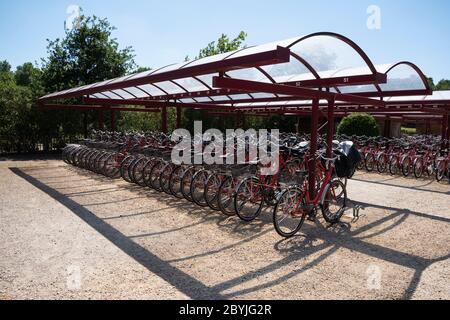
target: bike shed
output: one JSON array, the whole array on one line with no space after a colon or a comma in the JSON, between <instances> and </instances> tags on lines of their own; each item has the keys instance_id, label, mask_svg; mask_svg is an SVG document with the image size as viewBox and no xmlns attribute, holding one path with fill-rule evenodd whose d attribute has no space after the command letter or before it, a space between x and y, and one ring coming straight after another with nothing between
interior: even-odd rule
<instances>
[{"instance_id":1,"label":"bike shed","mask_svg":"<svg viewBox=\"0 0 450 320\"><path fill-rule=\"evenodd\" d=\"M161 112L161 130L167 133L167 108L176 108L176 127L180 127L182 108L188 108L209 111L213 114L224 116L267 116L275 113L290 116L305 116L311 118L311 153L316 154L320 118L327 119L327 136L329 146L334 136L334 119L344 116L350 112L368 112L385 121L396 119L426 119L442 121L442 137L449 135L450 94L432 93L424 73L411 62L401 62L393 64L374 65L366 53L353 41L337 33L323 32L257 46L248 47L235 51L162 67L148 71L56 92L39 98L39 106L44 109L98 110L99 128L103 127L104 111L111 112L111 130L115 129L115 111L140 112ZM315 161L310 162L310 184L314 185ZM79 98L82 103L76 105L64 104L65 99Z\"/></svg>"}]
</instances>

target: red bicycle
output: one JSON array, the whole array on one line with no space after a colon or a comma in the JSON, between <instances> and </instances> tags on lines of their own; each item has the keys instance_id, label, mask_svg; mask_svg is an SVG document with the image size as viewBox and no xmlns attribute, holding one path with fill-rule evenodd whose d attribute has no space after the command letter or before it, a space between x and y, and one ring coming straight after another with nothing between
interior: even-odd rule
<instances>
[{"instance_id":1,"label":"red bicycle","mask_svg":"<svg viewBox=\"0 0 450 320\"><path fill-rule=\"evenodd\" d=\"M347 194L346 187L342 181L335 177L334 172L334 163L337 158L327 159L322 154L318 154L316 159L317 163L317 169L321 175L320 188L316 190L315 195L311 197L307 171L301 171L297 172L298 178L298 183L284 191L280 196L273 211L273 221L275 229L280 236L288 238L294 236L301 228L307 215L319 207L325 220L329 223L337 223L342 216L346 208L347 198Z\"/></svg>"}]
</instances>

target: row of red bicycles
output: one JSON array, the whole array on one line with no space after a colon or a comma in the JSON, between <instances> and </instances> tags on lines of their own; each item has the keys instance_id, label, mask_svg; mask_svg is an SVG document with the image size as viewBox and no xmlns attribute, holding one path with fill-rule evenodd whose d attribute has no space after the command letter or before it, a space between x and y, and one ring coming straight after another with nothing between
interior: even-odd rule
<instances>
[{"instance_id":1,"label":"row of red bicycles","mask_svg":"<svg viewBox=\"0 0 450 320\"><path fill-rule=\"evenodd\" d=\"M276 231L283 237L291 237L299 231L307 217L314 219L319 209L327 223L335 223L339 221L347 207L347 178L351 177L359 160L359 154L352 142L342 142L334 141L332 156L326 157L327 146L323 138L319 143L318 153L310 154L308 137L292 134L284 134L276 140L270 139L268 150L279 150L277 170L269 175L263 173L274 163L267 164L257 157L246 157L243 163L229 163L228 157L236 158L238 146L244 144L246 150L261 143L259 139L247 137L245 141L239 141L234 136L231 144L236 147L229 153L224 152L222 164L205 164L178 163L171 158L176 144L169 135L157 132L142 134L107 132L94 131L90 139L86 139L75 145L69 145L64 148L62 156L66 163L106 176L112 179L122 178L128 182L159 191L180 199L185 199L202 207L208 207L227 216L237 216L244 221L249 222L257 218L264 209L271 210ZM194 147L183 151L189 152L192 159L202 154L193 153ZM309 177L313 167L315 179ZM203 151L209 144L203 143ZM193 141L203 138L194 136ZM231 141L225 141L228 147Z\"/></svg>"},{"instance_id":2,"label":"row of red bicycles","mask_svg":"<svg viewBox=\"0 0 450 320\"><path fill-rule=\"evenodd\" d=\"M420 136L404 136L396 139L359 137L354 136L350 137L342 136L341 139L348 139L354 142L360 153L362 160L358 166L358 170L365 170L368 172L377 172L381 174L388 173L392 175L402 175L405 177L413 177L417 179L426 178L431 178L435 179L439 182L444 181L450 182L450 155L448 147L448 141L443 140L439 137L426 135Z\"/></svg>"}]
</instances>

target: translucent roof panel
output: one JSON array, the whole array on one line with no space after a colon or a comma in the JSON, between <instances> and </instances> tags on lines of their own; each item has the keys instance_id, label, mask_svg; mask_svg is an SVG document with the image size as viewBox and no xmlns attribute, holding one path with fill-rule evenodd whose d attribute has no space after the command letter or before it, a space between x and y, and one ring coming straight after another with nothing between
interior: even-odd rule
<instances>
[{"instance_id":1,"label":"translucent roof panel","mask_svg":"<svg viewBox=\"0 0 450 320\"><path fill-rule=\"evenodd\" d=\"M197 97L194 99L198 102L202 103L206 102L210 102L213 100L208 97Z\"/></svg>"},{"instance_id":2,"label":"translucent roof panel","mask_svg":"<svg viewBox=\"0 0 450 320\"><path fill-rule=\"evenodd\" d=\"M213 84L212 81L213 77L218 76L218 73L213 73L215 74L202 75L195 77L198 79L203 82L208 86L211 88L213 88Z\"/></svg>"},{"instance_id":3,"label":"translucent roof panel","mask_svg":"<svg viewBox=\"0 0 450 320\"><path fill-rule=\"evenodd\" d=\"M183 103L195 103L195 100L190 98L186 98L178 100Z\"/></svg>"},{"instance_id":4,"label":"translucent roof panel","mask_svg":"<svg viewBox=\"0 0 450 320\"><path fill-rule=\"evenodd\" d=\"M267 93L261 93L257 92L259 93L252 93L252 97L256 99L272 98L277 97L273 94Z\"/></svg>"},{"instance_id":5,"label":"translucent roof panel","mask_svg":"<svg viewBox=\"0 0 450 320\"><path fill-rule=\"evenodd\" d=\"M431 95L413 96L409 96L389 97L384 100L391 102L402 101L424 101L428 102L439 101L444 101L448 100L450 105L450 90L446 90L444 91L434 91Z\"/></svg>"},{"instance_id":6,"label":"translucent roof panel","mask_svg":"<svg viewBox=\"0 0 450 320\"><path fill-rule=\"evenodd\" d=\"M443 91L434 91L433 94L426 97L427 100L450 100L450 90L445 90Z\"/></svg>"},{"instance_id":7,"label":"translucent roof panel","mask_svg":"<svg viewBox=\"0 0 450 320\"><path fill-rule=\"evenodd\" d=\"M188 91L192 92L199 91L209 90L211 88L206 86L199 81L194 78L184 78L175 80L173 81Z\"/></svg>"},{"instance_id":8,"label":"translucent roof panel","mask_svg":"<svg viewBox=\"0 0 450 320\"><path fill-rule=\"evenodd\" d=\"M166 81L162 82L154 83L154 85L161 89L169 94L176 94L183 93L187 92L175 84L169 81Z\"/></svg>"},{"instance_id":9,"label":"translucent roof panel","mask_svg":"<svg viewBox=\"0 0 450 320\"><path fill-rule=\"evenodd\" d=\"M121 96L122 98L127 99L135 99L136 97L128 92L122 89L116 89L118 90L113 90L112 92Z\"/></svg>"},{"instance_id":10,"label":"translucent roof panel","mask_svg":"<svg viewBox=\"0 0 450 320\"><path fill-rule=\"evenodd\" d=\"M246 94L236 94L234 95L229 95L230 98L234 100L246 99L250 99L251 97L250 95Z\"/></svg>"},{"instance_id":11,"label":"translucent roof panel","mask_svg":"<svg viewBox=\"0 0 450 320\"><path fill-rule=\"evenodd\" d=\"M138 86L138 87L147 92L152 96L156 96L165 95L165 93L163 91L152 85L146 84L148 85L144 85Z\"/></svg>"},{"instance_id":12,"label":"translucent roof panel","mask_svg":"<svg viewBox=\"0 0 450 320\"><path fill-rule=\"evenodd\" d=\"M290 49L309 63L317 72L324 71L368 66L367 64L357 51L342 40L331 36L323 35L318 35L302 40L290 48Z\"/></svg>"},{"instance_id":13,"label":"translucent roof panel","mask_svg":"<svg viewBox=\"0 0 450 320\"><path fill-rule=\"evenodd\" d=\"M351 93L349 94L359 93L376 92L378 91L376 87L373 85L357 85L353 86L347 86L339 87L340 92L343 93Z\"/></svg>"},{"instance_id":14,"label":"translucent roof panel","mask_svg":"<svg viewBox=\"0 0 450 320\"><path fill-rule=\"evenodd\" d=\"M147 93L141 90L136 87L129 87L124 89L129 92L138 98L141 98L147 97L151 96Z\"/></svg>"},{"instance_id":15,"label":"translucent roof panel","mask_svg":"<svg viewBox=\"0 0 450 320\"><path fill-rule=\"evenodd\" d=\"M298 60L291 57L291 61L287 63L265 66L261 68L266 72L273 78L277 78L280 80L276 82L288 82L294 76L301 75L303 79L315 79L315 77L309 69L302 63Z\"/></svg>"},{"instance_id":16,"label":"translucent roof panel","mask_svg":"<svg viewBox=\"0 0 450 320\"><path fill-rule=\"evenodd\" d=\"M425 90L426 87L422 79L418 73L414 68L409 65L404 64L397 65L387 72L387 84L381 84L380 86L383 91L411 90Z\"/></svg>"},{"instance_id":17,"label":"translucent roof panel","mask_svg":"<svg viewBox=\"0 0 450 320\"><path fill-rule=\"evenodd\" d=\"M231 99L227 96L211 96L211 98L215 101L226 101Z\"/></svg>"},{"instance_id":18,"label":"translucent roof panel","mask_svg":"<svg viewBox=\"0 0 450 320\"><path fill-rule=\"evenodd\" d=\"M424 95L429 88L421 71L415 65L405 62L397 64L374 66L362 49L349 39L334 33L318 33L309 35L242 49L200 59L163 66L159 68L75 88L45 96L45 98L62 99L88 95L92 97L98 97L114 99L126 99L156 97L161 101L180 98L180 94L190 93L198 101L231 101L228 103L238 103L241 99L256 101L273 97L279 103L293 98L259 92L246 93L238 88L213 88L213 78L223 72L229 78L269 83L293 83L297 86L305 86L311 88L338 86L337 92L356 94L366 97L377 97L395 95L389 91L404 91L398 94L422 94L420 90L424 90ZM381 74L386 74L388 83L380 85L381 91L372 83L384 80ZM347 82L343 77L355 77ZM331 92L335 92L334 88L330 88ZM307 80L315 80L303 83Z\"/></svg>"},{"instance_id":19,"label":"translucent roof panel","mask_svg":"<svg viewBox=\"0 0 450 320\"><path fill-rule=\"evenodd\" d=\"M232 78L246 80L262 82L271 83L271 80L265 75L262 72L255 68L249 68L247 69L243 69L227 72L227 75L231 77Z\"/></svg>"},{"instance_id":20,"label":"translucent roof panel","mask_svg":"<svg viewBox=\"0 0 450 320\"><path fill-rule=\"evenodd\" d=\"M111 99L122 99L122 97L117 95L118 94L113 94L115 93L108 91L104 91L106 92L102 92L100 93L106 96Z\"/></svg>"},{"instance_id":21,"label":"translucent roof panel","mask_svg":"<svg viewBox=\"0 0 450 320\"><path fill-rule=\"evenodd\" d=\"M239 51L235 53L230 57L234 58L235 57L239 57L251 54L256 54L264 51L275 50L278 46L283 47L287 47L296 40L299 38L292 38L290 39L283 40L281 41L273 42L257 46L249 47Z\"/></svg>"},{"instance_id":22,"label":"translucent roof panel","mask_svg":"<svg viewBox=\"0 0 450 320\"><path fill-rule=\"evenodd\" d=\"M142 73L137 73L133 75L132 74L130 78L128 79L131 80L132 80L140 78L151 75L151 74L155 72L155 70L148 70L150 71L140 72Z\"/></svg>"},{"instance_id":23,"label":"translucent roof panel","mask_svg":"<svg viewBox=\"0 0 450 320\"><path fill-rule=\"evenodd\" d=\"M186 66L186 67L190 67L199 65L213 62L223 60L229 56L236 52L237 51L232 51L234 52L229 52L212 56L207 57L203 58L193 61L187 65Z\"/></svg>"},{"instance_id":24,"label":"translucent roof panel","mask_svg":"<svg viewBox=\"0 0 450 320\"><path fill-rule=\"evenodd\" d=\"M169 65L165 67L156 70L151 74L153 75L160 74L162 73L171 71L176 70L182 68L185 64L186 66L187 62L182 62L184 63L180 63Z\"/></svg>"},{"instance_id":25,"label":"translucent roof panel","mask_svg":"<svg viewBox=\"0 0 450 320\"><path fill-rule=\"evenodd\" d=\"M319 76L322 78L331 78L340 77L355 76L372 74L372 72L368 66L363 66L365 67L350 68L346 68L334 70L324 71L319 72Z\"/></svg>"}]
</instances>

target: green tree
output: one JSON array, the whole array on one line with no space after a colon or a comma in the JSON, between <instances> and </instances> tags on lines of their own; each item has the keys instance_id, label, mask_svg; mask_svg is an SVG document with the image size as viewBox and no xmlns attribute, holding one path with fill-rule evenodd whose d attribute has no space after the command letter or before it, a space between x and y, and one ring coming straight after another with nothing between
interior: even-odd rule
<instances>
[{"instance_id":1,"label":"green tree","mask_svg":"<svg viewBox=\"0 0 450 320\"><path fill-rule=\"evenodd\" d=\"M66 31L64 39L48 40L47 51L49 55L47 59L43 59L43 79L46 89L50 90L60 90L71 87L89 84L125 75L136 67L134 60L133 50L130 46L123 49L119 49L119 45L116 39L111 36L116 27L111 26L107 19L102 19L95 16L89 17L81 15L77 23L77 27Z\"/></svg>"},{"instance_id":2,"label":"green tree","mask_svg":"<svg viewBox=\"0 0 450 320\"><path fill-rule=\"evenodd\" d=\"M351 135L374 137L379 136L380 132L379 127L374 117L366 113L351 113L350 115L342 119L338 127L337 132L339 135L343 135L353 136Z\"/></svg>"},{"instance_id":3,"label":"green tree","mask_svg":"<svg viewBox=\"0 0 450 320\"><path fill-rule=\"evenodd\" d=\"M10 72L11 70L11 65L5 60L1 61L0 62L0 73L6 72Z\"/></svg>"},{"instance_id":4,"label":"green tree","mask_svg":"<svg viewBox=\"0 0 450 320\"><path fill-rule=\"evenodd\" d=\"M427 81L431 89L434 91L435 89L434 79L430 77L427 77Z\"/></svg>"},{"instance_id":5,"label":"green tree","mask_svg":"<svg viewBox=\"0 0 450 320\"><path fill-rule=\"evenodd\" d=\"M95 16L89 17L82 15L78 19L75 29L67 30L63 39L49 40L47 48L48 57L42 60L42 81L46 92L52 92L93 83L122 76L136 69L132 47L120 49L117 39L113 38L112 33L115 29L107 20ZM84 130L83 117L87 116L88 128L95 126L96 113L91 111L82 112L66 110L62 111L52 111L52 116L46 126L55 128L60 134L72 136L81 134ZM70 102L76 103L80 100L71 100ZM108 114L104 119L108 122Z\"/></svg>"},{"instance_id":6,"label":"green tree","mask_svg":"<svg viewBox=\"0 0 450 320\"><path fill-rule=\"evenodd\" d=\"M446 90L450 90L450 80L442 79L442 80L438 82L439 83L435 86L435 90L437 91Z\"/></svg>"},{"instance_id":7,"label":"green tree","mask_svg":"<svg viewBox=\"0 0 450 320\"><path fill-rule=\"evenodd\" d=\"M231 40L227 35L223 34L219 37L217 41L214 41L210 43L204 48L200 50L198 56L195 58L197 59L210 56L228 52L240 49L240 48L244 47L242 43L246 40L248 34L243 31L241 31L236 38Z\"/></svg>"},{"instance_id":8,"label":"green tree","mask_svg":"<svg viewBox=\"0 0 450 320\"><path fill-rule=\"evenodd\" d=\"M204 48L200 49L198 56L194 59L198 59L219 54L237 50L246 46L242 43L247 39L247 33L241 31L234 39L230 40L229 36L223 34L215 41L211 42ZM233 127L234 122L234 118L220 118L207 116L207 111L188 109L183 111L183 127L189 130L193 130L193 123L197 120L203 122L203 128L209 128L213 127L223 129ZM186 56L185 60L188 61L190 57Z\"/></svg>"},{"instance_id":9,"label":"green tree","mask_svg":"<svg viewBox=\"0 0 450 320\"><path fill-rule=\"evenodd\" d=\"M37 82L39 82L41 77L41 70L33 65L33 64L29 62L19 66L18 66L14 74L15 81L17 85L22 86L31 86Z\"/></svg>"},{"instance_id":10,"label":"green tree","mask_svg":"<svg viewBox=\"0 0 450 320\"><path fill-rule=\"evenodd\" d=\"M32 110L33 94L32 90L27 87L17 85L15 81L14 76L11 72L0 72L0 152L21 151L27 151L35 149L33 141L36 137L35 131L36 123L34 118L35 114Z\"/></svg>"}]
</instances>

